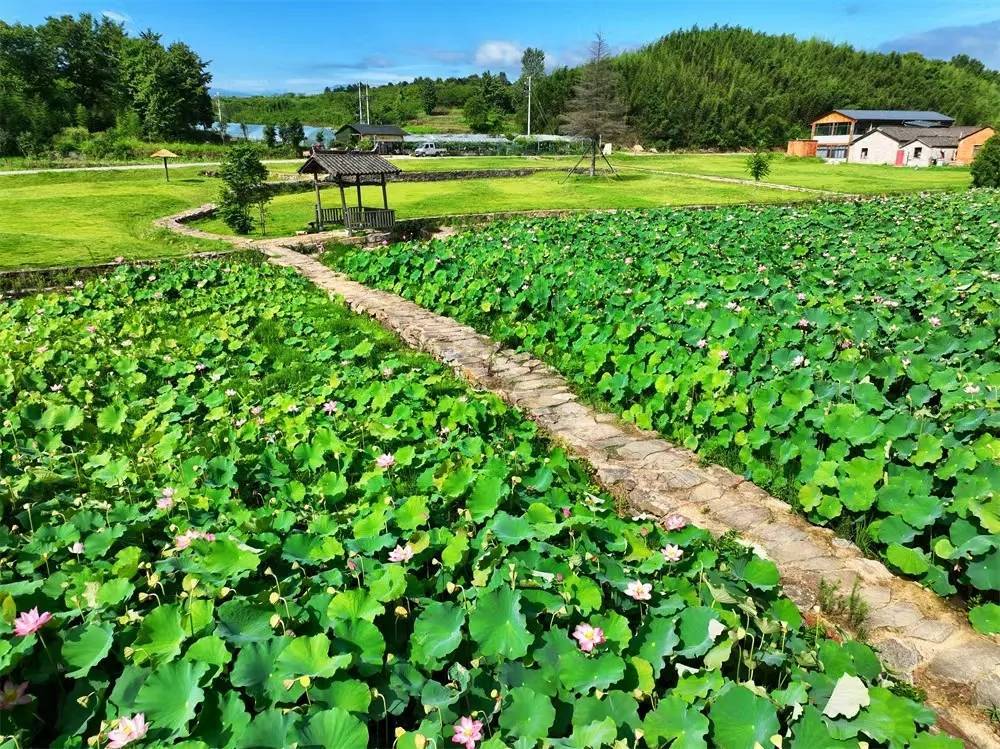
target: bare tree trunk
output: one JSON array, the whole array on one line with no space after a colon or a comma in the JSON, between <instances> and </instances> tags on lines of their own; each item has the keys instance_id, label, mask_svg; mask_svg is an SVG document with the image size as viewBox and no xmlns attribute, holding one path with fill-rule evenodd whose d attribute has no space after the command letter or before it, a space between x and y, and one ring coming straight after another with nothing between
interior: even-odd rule
<instances>
[{"instance_id":1,"label":"bare tree trunk","mask_svg":"<svg viewBox=\"0 0 1000 749\"><path fill-rule=\"evenodd\" d=\"M594 177L596 174L597 143L593 138L591 141L591 162L589 172L589 177Z\"/></svg>"}]
</instances>

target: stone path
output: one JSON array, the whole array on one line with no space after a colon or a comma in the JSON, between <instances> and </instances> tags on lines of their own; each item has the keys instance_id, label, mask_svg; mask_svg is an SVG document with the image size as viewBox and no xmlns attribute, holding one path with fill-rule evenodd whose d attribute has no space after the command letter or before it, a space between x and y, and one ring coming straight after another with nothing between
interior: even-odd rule
<instances>
[{"instance_id":1,"label":"stone path","mask_svg":"<svg viewBox=\"0 0 1000 749\"><path fill-rule=\"evenodd\" d=\"M887 665L926 691L944 729L966 740L968 747L1000 747L1000 736L984 711L1000 704L1000 641L977 634L968 625L964 614L918 584L897 578L882 563L863 557L857 547L795 514L788 505L723 467L702 464L696 455L579 402L566 381L552 368L527 354L500 349L496 343L467 326L435 314L393 294L369 288L327 268L317 260L274 241L254 245L274 263L295 268L321 288L344 299L353 310L371 316L412 345L444 361L476 387L491 390L526 413L577 456L591 464L600 483L638 510L657 516L678 512L715 534L734 530L778 564L785 591L805 612L816 606L819 580L840 583L840 590L847 594L855 584L870 609L865 625L870 642L877 647Z\"/></svg>"}]
</instances>

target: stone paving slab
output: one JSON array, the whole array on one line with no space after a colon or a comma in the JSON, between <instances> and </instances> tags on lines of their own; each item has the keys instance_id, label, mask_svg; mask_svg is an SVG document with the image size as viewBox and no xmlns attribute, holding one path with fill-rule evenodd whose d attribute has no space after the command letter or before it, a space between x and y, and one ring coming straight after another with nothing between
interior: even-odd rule
<instances>
[{"instance_id":1,"label":"stone paving slab","mask_svg":"<svg viewBox=\"0 0 1000 749\"><path fill-rule=\"evenodd\" d=\"M926 691L944 729L964 739L969 747L1000 747L1000 736L984 711L1000 704L1000 640L979 635L968 624L964 613L916 583L898 578L879 562L864 557L853 543L836 537L831 530L813 526L783 502L721 466L703 465L695 454L580 403L565 380L553 368L523 352L500 350L496 343L460 323L435 314L393 294L366 287L324 266L320 261L274 242L256 244L273 263L294 268L321 288L344 299L354 311L371 316L412 345L444 361L476 387L492 391L527 414L571 452L591 465L599 482L634 509L658 517L679 511L696 524L718 535L733 530L778 564L786 594L805 612L817 605L819 580L837 581L845 594L855 585L870 609L865 625L868 637L888 666Z\"/></svg>"}]
</instances>

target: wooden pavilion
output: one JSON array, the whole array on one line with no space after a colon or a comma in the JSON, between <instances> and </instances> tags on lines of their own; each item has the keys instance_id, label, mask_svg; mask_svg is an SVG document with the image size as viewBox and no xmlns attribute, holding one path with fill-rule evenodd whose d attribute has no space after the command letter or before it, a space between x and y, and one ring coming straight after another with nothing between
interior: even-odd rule
<instances>
[{"instance_id":1,"label":"wooden pavilion","mask_svg":"<svg viewBox=\"0 0 1000 749\"><path fill-rule=\"evenodd\" d=\"M303 166L299 167L298 174L312 174L315 188L315 220L313 224L321 232L326 224L341 224L350 232L357 230L370 229L391 230L395 222L395 210L389 209L387 195L387 177L401 172L399 168L380 156L371 153L330 151L315 149ZM340 208L323 208L321 196L321 182L337 184L340 194ZM383 205L380 209L363 205L361 188L366 185L381 185ZM348 207L344 188L355 187L358 205Z\"/></svg>"}]
</instances>

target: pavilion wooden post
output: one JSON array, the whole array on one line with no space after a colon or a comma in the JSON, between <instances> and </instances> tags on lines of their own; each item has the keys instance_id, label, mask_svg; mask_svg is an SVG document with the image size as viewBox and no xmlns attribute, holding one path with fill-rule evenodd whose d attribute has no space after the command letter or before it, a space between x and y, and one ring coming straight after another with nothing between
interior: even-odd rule
<instances>
[{"instance_id":1,"label":"pavilion wooden post","mask_svg":"<svg viewBox=\"0 0 1000 749\"><path fill-rule=\"evenodd\" d=\"M345 226L349 235L351 232L351 225L347 208L343 182L342 179L338 178L338 183Z\"/></svg>"},{"instance_id":2,"label":"pavilion wooden post","mask_svg":"<svg viewBox=\"0 0 1000 749\"><path fill-rule=\"evenodd\" d=\"M383 205L384 209L388 209L387 193L386 182L386 175L382 173L381 178L381 185L383 201Z\"/></svg>"},{"instance_id":3,"label":"pavilion wooden post","mask_svg":"<svg viewBox=\"0 0 1000 749\"><path fill-rule=\"evenodd\" d=\"M316 215L317 227L321 232L323 229L323 218L321 196L318 174L313 173L316 202Z\"/></svg>"},{"instance_id":4,"label":"pavilion wooden post","mask_svg":"<svg viewBox=\"0 0 1000 749\"><path fill-rule=\"evenodd\" d=\"M357 202L359 211L363 216L362 190L361 192L361 175L355 175L356 180Z\"/></svg>"}]
</instances>

